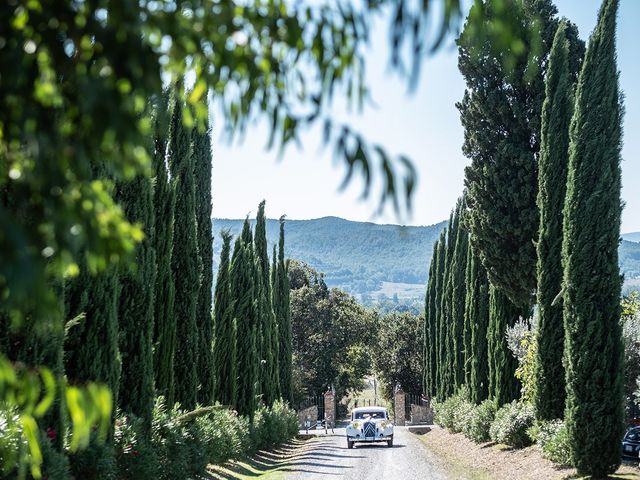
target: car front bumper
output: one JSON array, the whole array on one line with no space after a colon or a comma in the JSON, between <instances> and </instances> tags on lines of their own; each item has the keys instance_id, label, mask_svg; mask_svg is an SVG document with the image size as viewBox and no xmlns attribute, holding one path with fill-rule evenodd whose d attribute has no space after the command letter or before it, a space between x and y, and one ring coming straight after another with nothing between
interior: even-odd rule
<instances>
[{"instance_id":1,"label":"car front bumper","mask_svg":"<svg viewBox=\"0 0 640 480\"><path fill-rule=\"evenodd\" d=\"M358 435L347 435L347 440L353 442L381 442L391 440L393 437L393 433L389 434L379 433L374 437L372 436L366 437L362 434Z\"/></svg>"}]
</instances>

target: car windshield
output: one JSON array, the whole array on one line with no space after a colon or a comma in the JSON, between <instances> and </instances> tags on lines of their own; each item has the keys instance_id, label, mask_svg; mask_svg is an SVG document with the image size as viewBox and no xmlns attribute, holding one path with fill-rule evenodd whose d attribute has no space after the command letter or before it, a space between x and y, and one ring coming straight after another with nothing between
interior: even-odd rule
<instances>
[{"instance_id":1,"label":"car windshield","mask_svg":"<svg viewBox=\"0 0 640 480\"><path fill-rule=\"evenodd\" d=\"M385 417L385 413L381 411L360 411L354 413L354 420L361 420L370 418L373 419L384 419Z\"/></svg>"},{"instance_id":2,"label":"car windshield","mask_svg":"<svg viewBox=\"0 0 640 480\"><path fill-rule=\"evenodd\" d=\"M632 428L626 432L625 437L625 439L635 441L640 441L640 428L635 427L637 428Z\"/></svg>"}]
</instances>

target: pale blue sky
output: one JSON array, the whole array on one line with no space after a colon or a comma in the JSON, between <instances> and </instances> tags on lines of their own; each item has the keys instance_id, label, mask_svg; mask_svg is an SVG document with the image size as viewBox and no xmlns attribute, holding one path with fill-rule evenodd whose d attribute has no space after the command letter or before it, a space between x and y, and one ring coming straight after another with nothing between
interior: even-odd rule
<instances>
[{"instance_id":1,"label":"pale blue sky","mask_svg":"<svg viewBox=\"0 0 640 480\"><path fill-rule=\"evenodd\" d=\"M406 83L389 74L387 67L389 49L385 23L369 49L368 80L376 106L367 108L361 116L350 116L338 109L340 118L365 134L369 140L383 144L391 153L404 153L414 160L419 176L412 217L406 223L414 225L433 224L446 218L463 188L463 170L468 161L461 153L463 133L455 103L463 96L464 83L457 68L456 51L453 47L441 49L437 55L424 61L419 85L415 93L407 94ZM337 192L344 173L342 165L333 160L328 149L322 153L320 146L321 133L319 128L302 136L303 150L292 145L278 161L275 152L265 151L266 133L263 125L256 125L248 131L244 143L229 145L221 142L218 134L214 133L213 210L214 217L241 218L249 213L254 214L260 200L266 199L268 217L277 217L284 213L291 219L305 219L326 216L338 216L353 220L398 223L392 211L374 218L377 200L359 201L360 185L356 181L344 192ZM626 204L623 214L622 232L640 231L640 67L636 27L640 12L640 0L621 0L618 30L618 57L622 89L625 94L625 109L623 160L623 198ZM600 0L555 0L559 12L577 24L582 38L586 40L595 25Z\"/></svg>"}]
</instances>

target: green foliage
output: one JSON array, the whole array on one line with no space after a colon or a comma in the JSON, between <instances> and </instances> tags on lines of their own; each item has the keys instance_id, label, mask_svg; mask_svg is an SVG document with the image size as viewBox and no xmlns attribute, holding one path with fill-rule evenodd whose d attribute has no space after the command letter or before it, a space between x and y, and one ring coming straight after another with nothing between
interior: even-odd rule
<instances>
[{"instance_id":1,"label":"green foliage","mask_svg":"<svg viewBox=\"0 0 640 480\"><path fill-rule=\"evenodd\" d=\"M393 398L393 389L395 385L400 384L406 393L418 394L422 393L421 373L424 365L423 360L424 331L423 326L424 322L423 318L409 313L395 313L381 317L379 321L380 326L377 335L377 345L374 347L377 353L373 356L373 365L381 385L384 398L389 399Z\"/></svg>"},{"instance_id":2,"label":"green foliage","mask_svg":"<svg viewBox=\"0 0 640 480\"><path fill-rule=\"evenodd\" d=\"M572 467L570 452L569 438L566 426L561 420L546 421L536 422L528 431L529 435L536 444L541 448L543 457L551 461L561 467Z\"/></svg>"},{"instance_id":3,"label":"green foliage","mask_svg":"<svg viewBox=\"0 0 640 480\"><path fill-rule=\"evenodd\" d=\"M270 264L268 256L266 233L265 202L264 199L259 205L257 214L254 241L254 250L257 269L256 284L258 329L256 333L256 344L258 351L258 359L264 362L259 369L259 392L267 405L271 405L280 395L279 367L277 363L279 354L278 341L278 336L272 302L272 288L270 280Z\"/></svg>"},{"instance_id":4,"label":"green foliage","mask_svg":"<svg viewBox=\"0 0 640 480\"><path fill-rule=\"evenodd\" d=\"M194 158L192 153L190 133L183 124L182 119L184 110L180 98L175 103L171 123L171 134L169 148L169 162L176 195L172 264L172 269L175 286L174 314L176 326L176 346L174 359L175 399L188 409L195 407L197 399L198 377L197 367L198 357L198 332L196 318L196 312L202 265L199 257L196 215L194 174Z\"/></svg>"},{"instance_id":5,"label":"green foliage","mask_svg":"<svg viewBox=\"0 0 640 480\"><path fill-rule=\"evenodd\" d=\"M155 387L158 394L164 396L171 405L174 401L174 359L176 344L176 325L174 313L175 285L172 268L175 203L175 192L174 183L170 182L166 162L166 153L169 136L169 105L168 92L164 92L156 102L154 132L153 168L155 176L153 201L155 230L152 239L156 255L157 270L154 297L154 357Z\"/></svg>"},{"instance_id":6,"label":"green foliage","mask_svg":"<svg viewBox=\"0 0 640 480\"><path fill-rule=\"evenodd\" d=\"M236 239L231 262L230 279L230 291L232 296L233 318L236 330L236 357L238 377L236 404L238 412L242 415L247 415L252 419L257 406L256 397L256 387L258 380L258 362L256 337L258 326L255 281L256 283L255 267L250 226L247 220L241 237Z\"/></svg>"},{"instance_id":7,"label":"green foliage","mask_svg":"<svg viewBox=\"0 0 640 480\"><path fill-rule=\"evenodd\" d=\"M215 464L221 464L231 459L239 459L247 450L247 446L251 444L252 438L250 432L250 425L247 417L240 417L231 411L225 409L215 412L214 414L196 418L195 422L206 448L206 457L209 462ZM285 440L289 440L292 436L288 436Z\"/></svg>"},{"instance_id":8,"label":"green foliage","mask_svg":"<svg viewBox=\"0 0 640 480\"><path fill-rule=\"evenodd\" d=\"M557 11L550 0L527 0L510 4L508 10L517 29L538 31L536 35L523 39L517 46L525 54L508 69L491 52L501 43L498 37L479 45L469 42L475 31L474 19L477 14L491 24L501 13L501 8L491 2L477 2L458 41L459 50L458 65L467 85L463 100L458 104L465 133L463 153L471 159L471 165L465 168L465 184L468 190L468 226L474 247L487 271L491 284L500 289L516 304L528 305L536 283L535 271L536 255L533 239L538 231L538 211L536 203L537 158L540 140L540 114L544 96L544 80L549 52L558 21L555 17ZM533 58L537 68L532 70L525 57Z\"/></svg>"},{"instance_id":9,"label":"green foliage","mask_svg":"<svg viewBox=\"0 0 640 480\"><path fill-rule=\"evenodd\" d=\"M324 279L329 287L339 288L357 297L363 304L377 308L382 314L392 311L409 311L416 314L422 313L424 306L424 288L428 279L428 271L433 251L432 247L437 240L446 222L423 227L387 225L350 221L334 217L309 220L287 220L287 257L299 260L324 273ZM640 244L624 241L620 244L620 264L627 277L640 276ZM221 231L228 230L235 236L240 234L244 219L214 219L214 275L217 274L222 244ZM279 219L266 219L267 244L278 244ZM399 290L398 303L393 300L393 290Z\"/></svg>"},{"instance_id":10,"label":"green foliage","mask_svg":"<svg viewBox=\"0 0 640 480\"><path fill-rule=\"evenodd\" d=\"M2 468L7 471L18 470L17 478L24 478L27 466L34 478L41 478L42 451L39 445L38 426L46 423L46 415L58 396L64 396L65 411L70 417L70 434L69 449L73 452L86 447L93 430L102 442L106 439L111 417L112 400L110 392L106 387L89 382L82 388L67 385L63 379L56 378L48 368L27 369L22 365L13 365L0 355L0 389L5 399L0 410L0 439L0 452L3 458ZM57 438L61 439L61 433L57 431Z\"/></svg>"},{"instance_id":11,"label":"green foliage","mask_svg":"<svg viewBox=\"0 0 640 480\"><path fill-rule=\"evenodd\" d=\"M444 267L441 287L442 291L439 315L440 331L440 363L439 367L440 387L437 395L441 398L445 398L453 394L455 390L455 362L458 354L455 349L454 328L452 313L453 291L453 264L459 219L458 213L459 207L459 200L455 210L451 212L450 219L447 229L446 244L444 254Z\"/></svg>"},{"instance_id":12,"label":"green foliage","mask_svg":"<svg viewBox=\"0 0 640 480\"><path fill-rule=\"evenodd\" d=\"M506 329L514 324L520 318L528 316L528 311L523 311L523 308L513 304L507 296L492 284L489 289L490 296L489 301L489 322L487 330L487 356L489 365L489 397L495 400L500 406L519 397L520 391L520 383L515 377L515 372L517 368L517 361L508 348L506 336Z\"/></svg>"},{"instance_id":13,"label":"green foliage","mask_svg":"<svg viewBox=\"0 0 640 480\"><path fill-rule=\"evenodd\" d=\"M489 319L489 286L486 272L479 259L474 253L470 245L468 256L467 272L466 276L467 290L465 313L465 350L469 372L467 384L469 388L471 401L478 404L489 397L489 378L487 334ZM467 338L471 345L466 344Z\"/></svg>"},{"instance_id":14,"label":"green foliage","mask_svg":"<svg viewBox=\"0 0 640 480\"><path fill-rule=\"evenodd\" d=\"M424 311L425 319L424 324L423 339L424 343L423 354L424 363L423 368L423 390L430 398L434 397L436 392L437 365L437 316L436 299L437 295L436 288L438 258L437 260L438 246L438 241L433 244L433 251L429 269L428 281L426 290Z\"/></svg>"},{"instance_id":15,"label":"green foliage","mask_svg":"<svg viewBox=\"0 0 640 480\"><path fill-rule=\"evenodd\" d=\"M602 477L617 470L621 457L621 440L623 433L623 350L620 321L621 278L618 263L618 245L620 233L620 218L622 107L618 81L615 40L618 0L604 0L598 18L597 26L591 36L578 82L574 114L571 122L568 178L563 227L564 307L566 387L567 391L565 420L570 441L572 462L580 474Z\"/></svg>"},{"instance_id":16,"label":"green foliage","mask_svg":"<svg viewBox=\"0 0 640 480\"><path fill-rule=\"evenodd\" d=\"M554 301L561 289L563 276L561 260L562 242L562 213L564 206L568 162L569 126L573 109L573 86L578 72L569 70L577 62L571 62L570 53L581 51L580 58L584 49L583 42L577 39L577 28L565 21L561 21L555 34L549 57L549 63L545 84L545 99L542 106L540 151L538 179L539 186L537 204L540 210L540 223L537 245L537 296L539 315L539 322L535 368L535 393L523 380L523 396L533 397L537 419L561 418L564 411L565 388L564 383L565 374L562 359L564 336L562 305ZM570 45L569 38L574 39L575 45Z\"/></svg>"},{"instance_id":17,"label":"green foliage","mask_svg":"<svg viewBox=\"0 0 640 480\"><path fill-rule=\"evenodd\" d=\"M436 314L435 327L435 339L436 361L437 365L435 373L435 383L433 395L444 399L442 378L443 362L443 350L445 329L443 328L445 324L442 320L442 306L444 291L446 256L446 231L442 229L438 243L438 248L436 256L437 260L436 268L435 299L435 310Z\"/></svg>"},{"instance_id":18,"label":"green foliage","mask_svg":"<svg viewBox=\"0 0 640 480\"><path fill-rule=\"evenodd\" d=\"M495 401L487 399L478 405L474 406L469 414L466 422L463 426L462 430L465 436L476 443L486 442L490 440L490 428L495 418L498 408Z\"/></svg>"},{"instance_id":19,"label":"green foliage","mask_svg":"<svg viewBox=\"0 0 640 480\"><path fill-rule=\"evenodd\" d=\"M120 384L121 366L118 341L118 305L121 288L116 269L109 269L90 277L86 265L81 265L80 274L67 282L65 293L65 317L71 320L66 322L64 349L65 372L71 383L81 383L89 381L103 382L113 393L116 401Z\"/></svg>"},{"instance_id":20,"label":"green foliage","mask_svg":"<svg viewBox=\"0 0 640 480\"><path fill-rule=\"evenodd\" d=\"M149 178L139 176L130 182L120 185L118 197L123 205L127 220L144 225L145 240L136 246L136 269L120 271L119 278L121 287L118 306L119 347L122 366L117 404L122 411L133 414L142 419L148 431L150 427L155 392L154 385L153 351L154 311L154 296L156 271L156 253L151 239L155 233L153 203L151 182ZM113 362L117 355L114 351L110 351L114 358L99 358L106 363Z\"/></svg>"},{"instance_id":21,"label":"green foliage","mask_svg":"<svg viewBox=\"0 0 640 480\"><path fill-rule=\"evenodd\" d=\"M230 260L231 236L228 231L222 231L223 243L220 264L215 290L214 317L215 322L214 351L214 357L213 362L214 366L215 386L214 399L224 405L231 406L236 404L236 383L237 379L236 364L236 327L234 322L232 296L230 289Z\"/></svg>"},{"instance_id":22,"label":"green foliage","mask_svg":"<svg viewBox=\"0 0 640 480\"><path fill-rule=\"evenodd\" d=\"M71 475L69 458L55 444L57 434L50 430L48 435L41 432L39 436L39 442L42 450L43 460L42 473L44 478L59 480L71 480Z\"/></svg>"},{"instance_id":23,"label":"green foliage","mask_svg":"<svg viewBox=\"0 0 640 480\"><path fill-rule=\"evenodd\" d=\"M440 426L448 429L453 433L458 433L463 431L467 426L473 413L474 405L468 399L468 390L464 387L457 392L442 402L433 401L434 417L434 422Z\"/></svg>"},{"instance_id":24,"label":"green foliage","mask_svg":"<svg viewBox=\"0 0 640 480\"><path fill-rule=\"evenodd\" d=\"M452 341L449 345L453 348L452 363L451 368L453 373L452 377L455 389L465 383L466 373L469 369L466 364L465 349L465 314L466 292L466 275L469 234L465 226L463 217L466 207L466 199L464 194L458 201L457 216L458 227L456 232L455 245L451 267L451 288L450 333Z\"/></svg>"},{"instance_id":25,"label":"green foliage","mask_svg":"<svg viewBox=\"0 0 640 480\"><path fill-rule=\"evenodd\" d=\"M490 436L492 441L517 448L522 448L531 445L532 441L527 432L534 423L534 414L532 406L514 400L513 402L503 405L497 412L494 420L490 428Z\"/></svg>"},{"instance_id":26,"label":"green foliage","mask_svg":"<svg viewBox=\"0 0 640 480\"><path fill-rule=\"evenodd\" d=\"M202 267L196 310L196 320L198 332L198 364L197 368L199 379L198 402L202 404L210 404L213 400L214 387L213 360L213 322L212 301L213 279L213 244L211 214L212 210L211 177L212 168L211 133L208 118L203 130L195 128L192 134L195 178L195 188L198 253ZM206 95L202 101L207 107Z\"/></svg>"},{"instance_id":27,"label":"green foliage","mask_svg":"<svg viewBox=\"0 0 640 480\"><path fill-rule=\"evenodd\" d=\"M362 387L362 379L371 371L371 355L377 342L375 335L378 330L378 319L374 312L366 309L352 297L337 289L329 290L320 275L308 266L296 261L291 261L288 272L291 285L291 314L294 364L299 368L293 371L293 383L302 387L296 391L294 397L296 401L323 393L333 384L337 398L341 398L348 392L358 392Z\"/></svg>"},{"instance_id":28,"label":"green foliage","mask_svg":"<svg viewBox=\"0 0 640 480\"><path fill-rule=\"evenodd\" d=\"M285 224L283 215L280 219L280 230L277 260L276 264L276 248L274 244L272 276L274 312L278 329L279 343L278 362L279 368L280 390L283 400L292 406L294 400L293 393L292 354L293 354L290 294L289 273L289 263L285 261Z\"/></svg>"},{"instance_id":29,"label":"green foliage","mask_svg":"<svg viewBox=\"0 0 640 480\"><path fill-rule=\"evenodd\" d=\"M119 416L115 421L114 444L115 449L118 474L119 479L133 480L143 478L157 478L159 471L158 459L156 453L152 447L148 432L149 427L144 419L133 416Z\"/></svg>"},{"instance_id":30,"label":"green foliage","mask_svg":"<svg viewBox=\"0 0 640 480\"><path fill-rule=\"evenodd\" d=\"M626 407L627 408L626 415L627 419L631 419L635 416L636 408L640 400L640 393L638 389L638 382L640 379L640 312L637 294L630 297L623 297L621 306L623 312L621 317L622 329L622 336L624 347L624 392Z\"/></svg>"},{"instance_id":31,"label":"green foliage","mask_svg":"<svg viewBox=\"0 0 640 480\"><path fill-rule=\"evenodd\" d=\"M508 326L506 333L508 347L512 354L517 359L518 365L515 371L515 377L520 381L521 387L520 401L529 404L533 404L536 397L536 386L537 363L539 360L538 349L539 329L538 310L531 319L527 320L521 318L512 326ZM564 379L559 380L564 387Z\"/></svg>"},{"instance_id":32,"label":"green foliage","mask_svg":"<svg viewBox=\"0 0 640 480\"><path fill-rule=\"evenodd\" d=\"M77 479L83 478L105 480L114 480L118 479L118 468L115 450L111 442L101 442L93 434L90 441L86 448L77 452L68 454L71 474Z\"/></svg>"},{"instance_id":33,"label":"green foliage","mask_svg":"<svg viewBox=\"0 0 640 480\"><path fill-rule=\"evenodd\" d=\"M275 401L272 407L268 408L263 406L258 409L251 427L251 441L254 449L259 450L280 445L289 440L298 433L298 419L295 411L290 408L281 401Z\"/></svg>"},{"instance_id":34,"label":"green foliage","mask_svg":"<svg viewBox=\"0 0 640 480\"><path fill-rule=\"evenodd\" d=\"M428 264L431 252L425 250L425 245L432 245L443 227L443 223L425 227L403 227L362 222L354 222L334 217L326 217L313 220L288 220L286 224L287 246L287 256L307 263L325 274L325 281L329 286L342 289L353 295L368 295L371 303L375 302L382 291L382 282L416 284L415 295L422 295L422 288L417 288L426 282ZM214 254L219 255L222 243L219 234L222 230L230 230L232 234L239 235L244 220L214 219L215 237ZM279 242L279 219L266 219L266 242L270 245Z\"/></svg>"}]
</instances>

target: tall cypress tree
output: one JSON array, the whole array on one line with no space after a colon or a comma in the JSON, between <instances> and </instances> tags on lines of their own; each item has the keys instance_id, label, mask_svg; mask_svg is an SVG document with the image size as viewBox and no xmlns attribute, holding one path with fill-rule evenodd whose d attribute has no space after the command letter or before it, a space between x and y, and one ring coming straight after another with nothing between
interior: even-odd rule
<instances>
[{"instance_id":1,"label":"tall cypress tree","mask_svg":"<svg viewBox=\"0 0 640 480\"><path fill-rule=\"evenodd\" d=\"M542 110L542 126L538 184L539 182L538 205L540 212L540 227L537 245L537 264L538 280L537 295L539 314L534 400L537 419L548 420L563 417L565 393L564 368L562 363L564 336L562 305L553 303L562 288L562 213L564 205L568 162L569 128L572 112L572 81L569 70L569 43L567 39L567 23L562 21L557 30L551 51L546 81L546 96Z\"/></svg>"},{"instance_id":2,"label":"tall cypress tree","mask_svg":"<svg viewBox=\"0 0 640 480\"><path fill-rule=\"evenodd\" d=\"M237 380L236 349L236 334L233 313L234 306L230 289L230 260L231 234L226 230L221 233L223 242L215 290L214 316L215 320L215 334L214 339L215 345L213 362L214 368L215 386L214 400L231 407L236 404L236 384Z\"/></svg>"},{"instance_id":3,"label":"tall cypress tree","mask_svg":"<svg viewBox=\"0 0 640 480\"><path fill-rule=\"evenodd\" d=\"M276 306L279 342L279 368L280 390L283 399L291 405L293 402L293 387L292 364L293 339L292 330L290 304L290 288L288 270L288 262L285 262L285 216L280 217L280 229L277 268L275 276L275 282L278 286L273 290L278 293L274 298L274 304ZM275 257L275 246L274 248L274 259Z\"/></svg>"},{"instance_id":4,"label":"tall cypress tree","mask_svg":"<svg viewBox=\"0 0 640 480\"><path fill-rule=\"evenodd\" d=\"M258 304L258 314L259 328L257 337L258 353L261 364L259 373L260 379L260 391L266 404L271 405L279 396L280 387L278 378L277 349L274 349L275 321L272 303L272 296L270 278L270 265L267 251L265 205L264 199L259 205L257 215L254 239L254 250L258 272L258 277L256 281L256 289Z\"/></svg>"},{"instance_id":5,"label":"tall cypress tree","mask_svg":"<svg viewBox=\"0 0 640 480\"><path fill-rule=\"evenodd\" d=\"M487 329L487 352L489 371L489 396L500 405L510 402L519 397L520 383L515 377L515 371L517 367L517 361L510 351L508 347L505 333L507 326L511 326L521 317L528 318L528 312L514 304L501 289L491 285L489 289L489 323Z\"/></svg>"},{"instance_id":6,"label":"tall cypress tree","mask_svg":"<svg viewBox=\"0 0 640 480\"><path fill-rule=\"evenodd\" d=\"M198 252L198 244L195 199L194 166L190 140L190 133L182 123L182 102L178 99L175 104L171 124L172 130L170 152L170 159L176 194L172 265L175 287L174 315L176 324L176 346L174 364L175 398L186 410L195 407L197 399L198 377L197 369L199 336L196 319L196 310L199 288L201 265Z\"/></svg>"},{"instance_id":7,"label":"tall cypress tree","mask_svg":"<svg viewBox=\"0 0 640 480\"><path fill-rule=\"evenodd\" d=\"M241 236L236 240L231 264L230 279L230 289L234 303L233 316L236 327L236 350L238 382L237 387L237 409L239 414L248 416L252 421L256 406L256 395L259 378L258 373L258 361L256 336L258 331L257 306L255 298L256 267L254 259L251 230L247 219L244 224Z\"/></svg>"},{"instance_id":8,"label":"tall cypress tree","mask_svg":"<svg viewBox=\"0 0 640 480\"><path fill-rule=\"evenodd\" d=\"M444 333L443 338L441 368L442 372L441 377L444 398L448 397L455 392L456 380L456 376L455 368L457 355L455 348L455 326L453 320L453 287L455 248L459 224L458 209L458 204L451 215L451 217L447 232L445 267L443 281L442 305L441 318L441 327Z\"/></svg>"},{"instance_id":9,"label":"tall cypress tree","mask_svg":"<svg viewBox=\"0 0 640 480\"><path fill-rule=\"evenodd\" d=\"M436 284L437 278L436 269L438 262L438 240L433 244L433 251L430 263L428 281L425 299L424 351L423 391L430 397L435 396L435 379L437 370L436 353L436 318L437 314L436 303Z\"/></svg>"},{"instance_id":10,"label":"tall cypress tree","mask_svg":"<svg viewBox=\"0 0 640 480\"><path fill-rule=\"evenodd\" d=\"M198 352L198 371L200 386L198 393L198 401L202 404L210 404L213 398L214 381L213 362L213 328L212 305L213 271L213 240L211 216L212 210L211 176L212 164L210 133L208 122L204 132L195 127L193 134L193 152L195 167L195 189L198 244L198 251L202 266L196 311L199 343Z\"/></svg>"},{"instance_id":11,"label":"tall cypress tree","mask_svg":"<svg viewBox=\"0 0 640 480\"><path fill-rule=\"evenodd\" d=\"M539 51L535 42L525 41L523 54L510 71L506 71L501 60L492 53L496 47L485 41L480 47L468 36L474 33L472 24L467 24L459 40L459 69L465 79L467 87L462 101L458 104L465 133L463 153L471 159L471 165L465 169L465 184L468 190L469 218L468 224L475 248L487 271L491 284L502 289L516 304L529 305L536 282L535 276L536 254L533 240L537 237L539 215L536 204L537 184L537 156L539 148L540 113L544 97L544 76L547 57L557 27L556 10L550 0L524 0L513 12L525 31L535 24L541 29ZM492 2L475 2L473 8L480 10L489 22L495 14ZM532 70L527 53L536 51L537 69Z\"/></svg>"},{"instance_id":12,"label":"tall cypress tree","mask_svg":"<svg viewBox=\"0 0 640 480\"><path fill-rule=\"evenodd\" d=\"M437 256L438 262L436 266L436 283L435 287L436 295L435 299L436 309L436 320L435 324L436 334L436 360L437 368L435 374L435 394L441 401L445 398L442 377L444 358L443 350L445 341L445 333L442 313L446 259L446 230L443 230L438 241L438 247Z\"/></svg>"},{"instance_id":13,"label":"tall cypress tree","mask_svg":"<svg viewBox=\"0 0 640 480\"><path fill-rule=\"evenodd\" d=\"M155 125L153 165L155 176L155 185L153 198L155 219L155 232L153 236L153 243L156 254L157 269L154 300L154 359L155 383L157 394L165 397L167 404L171 406L175 402L174 387L174 361L176 341L176 325L174 313L175 286L172 268L175 201L175 192L174 183L170 181L167 168L167 140L169 136L168 105L168 94L165 94L158 103ZM177 146L176 130L171 130L170 155L174 152Z\"/></svg>"},{"instance_id":14,"label":"tall cypress tree","mask_svg":"<svg viewBox=\"0 0 640 480\"><path fill-rule=\"evenodd\" d=\"M83 383L93 381L105 384L112 392L114 404L117 405L121 371L121 362L118 341L118 306L120 295L120 284L115 269L108 269L93 276L89 273L86 265L81 263L79 275L67 283L65 294L65 316L67 320L66 333L64 345L64 352L65 371L70 383Z\"/></svg>"},{"instance_id":15,"label":"tall cypress tree","mask_svg":"<svg viewBox=\"0 0 640 480\"><path fill-rule=\"evenodd\" d=\"M461 386L465 381L464 333L464 317L466 293L466 288L465 281L467 261L468 239L468 233L463 222L463 216L465 208L465 200L464 196L458 201L457 212L457 228L451 270L451 317L450 322L453 353L452 376L455 388Z\"/></svg>"},{"instance_id":16,"label":"tall cypress tree","mask_svg":"<svg viewBox=\"0 0 640 480\"><path fill-rule=\"evenodd\" d=\"M119 327L120 331L119 340L120 353L122 361L122 374L120 379L119 404L122 411L135 414L142 419L146 428L150 429L155 392L154 383L153 353L152 349L154 326L154 293L156 270L156 255L152 240L154 233L154 217L151 180L143 176L139 176L133 180L120 186L118 198L129 221L143 224L146 237L136 248L136 263L135 268L122 269L120 274L121 292L118 308Z\"/></svg>"},{"instance_id":17,"label":"tall cypress tree","mask_svg":"<svg viewBox=\"0 0 640 480\"><path fill-rule=\"evenodd\" d=\"M480 261L473 253L473 250L469 244L466 281L467 285L467 292L465 312L465 346L466 362L468 366L467 383L470 393L470 400L478 404L489 397L489 373L487 349L487 330L489 319L489 287L486 273Z\"/></svg>"},{"instance_id":18,"label":"tall cypress tree","mask_svg":"<svg viewBox=\"0 0 640 480\"><path fill-rule=\"evenodd\" d=\"M565 416L573 462L580 474L588 474L600 478L615 471L620 463L623 428L622 347L620 320L620 303L621 281L618 263L618 250L621 210L621 170L622 104L619 90L615 40L618 0L604 0L600 10L597 26L591 36L576 90L575 111L571 122L567 194L565 203L563 253L564 281L565 359L567 391Z\"/></svg>"}]
</instances>

